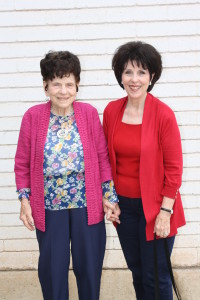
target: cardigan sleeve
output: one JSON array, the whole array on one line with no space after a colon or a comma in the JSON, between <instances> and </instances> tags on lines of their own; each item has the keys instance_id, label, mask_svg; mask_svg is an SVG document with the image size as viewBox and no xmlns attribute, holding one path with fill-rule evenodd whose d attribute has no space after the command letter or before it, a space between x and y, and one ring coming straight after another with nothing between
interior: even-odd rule
<instances>
[{"instance_id":1,"label":"cardigan sleeve","mask_svg":"<svg viewBox=\"0 0 200 300\"><path fill-rule=\"evenodd\" d=\"M98 155L99 166L101 178L101 182L104 182L112 179L111 169L109 160L107 144L106 141L102 125L101 124L97 110L95 109L93 112L94 133L94 137L97 151Z\"/></svg>"},{"instance_id":2,"label":"cardigan sleeve","mask_svg":"<svg viewBox=\"0 0 200 300\"><path fill-rule=\"evenodd\" d=\"M162 195L170 198L175 199L179 191L181 185L182 177L183 163L182 154L181 139L179 130L175 116L172 110L167 111L167 117L163 116L161 123L161 145L163 153L164 173L164 185L161 193Z\"/></svg>"},{"instance_id":3,"label":"cardigan sleeve","mask_svg":"<svg viewBox=\"0 0 200 300\"><path fill-rule=\"evenodd\" d=\"M107 141L108 143L108 121L107 120L108 116L108 112L107 107L106 107L103 114L103 127L104 133Z\"/></svg>"},{"instance_id":4,"label":"cardigan sleeve","mask_svg":"<svg viewBox=\"0 0 200 300\"><path fill-rule=\"evenodd\" d=\"M30 188L30 163L31 143L31 119L29 111L27 111L24 115L21 125L18 142L15 158L15 167L14 167L17 190L19 190L23 188Z\"/></svg>"}]
</instances>

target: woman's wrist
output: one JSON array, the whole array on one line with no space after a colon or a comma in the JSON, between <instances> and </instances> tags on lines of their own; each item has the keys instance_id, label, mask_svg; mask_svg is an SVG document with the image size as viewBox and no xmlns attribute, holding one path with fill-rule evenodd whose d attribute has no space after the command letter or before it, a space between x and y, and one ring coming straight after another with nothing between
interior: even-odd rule
<instances>
[{"instance_id":1,"label":"woman's wrist","mask_svg":"<svg viewBox=\"0 0 200 300\"><path fill-rule=\"evenodd\" d=\"M170 214L171 216L173 213L173 209L169 209L162 206L161 206L160 210L163 211L164 211Z\"/></svg>"},{"instance_id":2,"label":"woman's wrist","mask_svg":"<svg viewBox=\"0 0 200 300\"><path fill-rule=\"evenodd\" d=\"M173 210L173 207L175 200L171 198L169 198L165 196L164 195L161 207L166 209L169 210Z\"/></svg>"},{"instance_id":3,"label":"woman's wrist","mask_svg":"<svg viewBox=\"0 0 200 300\"><path fill-rule=\"evenodd\" d=\"M25 203L28 202L29 204L29 198L25 196L24 196L20 199L19 199L21 203Z\"/></svg>"}]
</instances>

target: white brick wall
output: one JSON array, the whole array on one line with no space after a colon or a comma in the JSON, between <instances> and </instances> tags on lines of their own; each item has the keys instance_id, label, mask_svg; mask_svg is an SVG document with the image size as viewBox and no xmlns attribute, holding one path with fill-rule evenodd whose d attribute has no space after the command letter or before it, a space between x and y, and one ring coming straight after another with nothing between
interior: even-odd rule
<instances>
[{"instance_id":1,"label":"white brick wall","mask_svg":"<svg viewBox=\"0 0 200 300\"><path fill-rule=\"evenodd\" d=\"M101 118L104 108L109 101L120 97L125 94L118 86L111 68L111 59L116 47L130 40L142 40L155 46L162 53L164 69L161 79L152 92L171 107L175 112L181 133L184 157L184 165L183 184L181 189L187 225L179 230L172 259L175 267L191 267L200 265L200 98L200 23L199 19L200 1L178 0L86 0L56 0L43 1L37 0L2 0L0 4L0 177L0 270L7 269L29 269L37 267L38 249L34 234L23 227L19 219L19 204L16 196L13 169L14 157L21 119L24 112L35 103L43 102L45 97L43 92L39 66L39 61L48 50L62 50L66 49L79 55L82 64L81 83L78 98L93 104L98 110ZM125 268L126 266L115 230L111 224L107 224L107 248L104 264L105 268Z\"/></svg>"}]
</instances>

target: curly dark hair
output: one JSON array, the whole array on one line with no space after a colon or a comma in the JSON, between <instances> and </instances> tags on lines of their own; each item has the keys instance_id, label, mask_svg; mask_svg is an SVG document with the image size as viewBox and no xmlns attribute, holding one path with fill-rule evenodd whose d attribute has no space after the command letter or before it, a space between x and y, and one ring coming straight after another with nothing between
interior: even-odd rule
<instances>
[{"instance_id":1,"label":"curly dark hair","mask_svg":"<svg viewBox=\"0 0 200 300\"><path fill-rule=\"evenodd\" d=\"M43 81L53 80L56 76L61 78L68 75L72 74L76 77L75 78L77 85L80 81L80 75L81 69L80 62L78 57L72 53L68 51L49 51L45 56L40 62L41 74L43 78ZM48 88L48 84L45 88L46 89Z\"/></svg>"},{"instance_id":2,"label":"curly dark hair","mask_svg":"<svg viewBox=\"0 0 200 300\"><path fill-rule=\"evenodd\" d=\"M148 70L150 74L151 86L150 84L147 90L149 93L153 88L154 85L160 77L162 72L162 61L160 53L151 45L140 41L132 41L134 42L129 42L120 46L116 51L113 57L112 62L112 69L114 70L115 76L120 86L124 88L121 82L122 78L122 74L127 65L128 61L136 61L137 65L141 65L143 68ZM155 76L152 78L152 74Z\"/></svg>"}]
</instances>

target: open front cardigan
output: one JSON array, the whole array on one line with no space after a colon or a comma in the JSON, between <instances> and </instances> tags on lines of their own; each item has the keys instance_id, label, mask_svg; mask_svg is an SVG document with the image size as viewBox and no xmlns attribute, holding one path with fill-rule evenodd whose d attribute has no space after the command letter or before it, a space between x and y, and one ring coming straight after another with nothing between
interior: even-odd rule
<instances>
[{"instance_id":1,"label":"open front cardigan","mask_svg":"<svg viewBox=\"0 0 200 300\"><path fill-rule=\"evenodd\" d=\"M38 230L45 231L45 214L44 191L43 165L44 157L44 147L48 129L50 114L51 102L37 105L30 108L23 116L15 159L15 173L17 190L24 188L31 188L30 203L35 225ZM96 224L103 220L104 216L102 201L102 192L101 183L112 179L111 170L109 162L107 147L105 138L98 114L95 108L88 104L75 101L73 104L74 113L83 148L85 169L85 181L88 221L88 225Z\"/></svg>"},{"instance_id":2,"label":"open front cardigan","mask_svg":"<svg viewBox=\"0 0 200 300\"><path fill-rule=\"evenodd\" d=\"M182 166L183 168L182 157L181 140L179 130L173 111L166 105L152 95L148 93L145 102L142 124L141 145L140 168L139 172L142 201L146 222L146 236L147 240L152 240L154 236L153 232L156 218L160 210L162 202L164 196L175 199L174 208L174 213L171 217L171 229L169 237L177 234L177 228L185 224L185 219L179 189L181 185L182 175ZM124 98L110 102L107 106L104 112L103 125L105 134L107 139L113 178L116 183L116 158L113 143L113 139L114 133L117 129L122 119L123 115L128 100L128 96Z\"/></svg>"}]
</instances>

